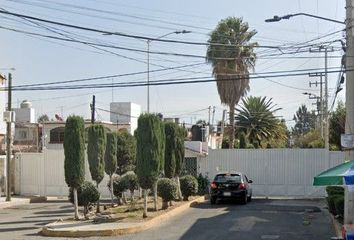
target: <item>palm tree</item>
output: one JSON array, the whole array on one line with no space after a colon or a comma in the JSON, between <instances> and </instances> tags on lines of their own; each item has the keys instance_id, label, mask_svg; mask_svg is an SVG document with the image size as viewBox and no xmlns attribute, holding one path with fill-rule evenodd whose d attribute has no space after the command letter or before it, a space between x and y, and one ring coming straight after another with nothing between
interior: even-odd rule
<instances>
[{"instance_id":1,"label":"palm tree","mask_svg":"<svg viewBox=\"0 0 354 240\"><path fill-rule=\"evenodd\" d=\"M229 17L220 21L215 29L211 33L208 42L209 43L206 55L207 62L211 63L213 68L213 76L215 77L217 84L217 89L222 103L229 106L229 116L231 128L230 135L230 148L233 148L234 136L235 138L234 121L235 107L239 101L249 90L249 71L254 69L256 59L256 55L253 50L257 46L257 42L250 42L251 38L256 34L256 30L249 30L248 22L243 22L242 18Z\"/></svg>"},{"instance_id":2,"label":"palm tree","mask_svg":"<svg viewBox=\"0 0 354 240\"><path fill-rule=\"evenodd\" d=\"M276 108L276 104L273 104L272 99L266 99L266 97L253 97L251 96L246 98L242 99L242 106L235 110L239 113L235 118L237 128L239 132L244 132L249 142L256 146L261 147L262 140L268 140L272 138L284 139L286 136L282 130L282 124L280 120L275 117L274 113L282 108Z\"/></svg>"}]
</instances>

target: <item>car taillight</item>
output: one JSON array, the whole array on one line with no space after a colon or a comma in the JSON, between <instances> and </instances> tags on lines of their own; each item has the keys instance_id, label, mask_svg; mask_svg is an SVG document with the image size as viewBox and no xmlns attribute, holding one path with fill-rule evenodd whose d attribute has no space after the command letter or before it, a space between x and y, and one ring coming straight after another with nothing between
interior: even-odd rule
<instances>
[{"instance_id":1,"label":"car taillight","mask_svg":"<svg viewBox=\"0 0 354 240\"><path fill-rule=\"evenodd\" d=\"M244 183L242 183L239 185L239 189L246 189L246 184Z\"/></svg>"},{"instance_id":2,"label":"car taillight","mask_svg":"<svg viewBox=\"0 0 354 240\"><path fill-rule=\"evenodd\" d=\"M211 183L211 188L214 189L218 188L217 187L216 183L214 182Z\"/></svg>"}]
</instances>

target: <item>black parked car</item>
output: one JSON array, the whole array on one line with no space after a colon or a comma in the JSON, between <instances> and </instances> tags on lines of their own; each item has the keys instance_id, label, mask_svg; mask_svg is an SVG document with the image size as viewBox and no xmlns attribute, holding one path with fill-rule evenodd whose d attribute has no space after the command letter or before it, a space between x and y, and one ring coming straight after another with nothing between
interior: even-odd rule
<instances>
[{"instance_id":1,"label":"black parked car","mask_svg":"<svg viewBox=\"0 0 354 240\"><path fill-rule=\"evenodd\" d=\"M252 183L252 180L248 179L246 175L242 173L238 172L224 172L222 173L218 173L215 177L213 181L210 186L210 203L215 204L218 199L239 199L244 204L252 200L252 189L250 183Z\"/></svg>"}]
</instances>

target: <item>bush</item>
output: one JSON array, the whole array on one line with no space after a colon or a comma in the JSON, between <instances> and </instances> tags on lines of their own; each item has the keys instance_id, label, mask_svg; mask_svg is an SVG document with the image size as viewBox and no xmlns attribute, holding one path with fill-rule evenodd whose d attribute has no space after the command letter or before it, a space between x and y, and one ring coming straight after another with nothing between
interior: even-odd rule
<instances>
[{"instance_id":1,"label":"bush","mask_svg":"<svg viewBox=\"0 0 354 240\"><path fill-rule=\"evenodd\" d=\"M333 195L343 195L344 197L344 188L339 186L327 186L326 189L326 193L327 191L328 196Z\"/></svg>"},{"instance_id":2,"label":"bush","mask_svg":"<svg viewBox=\"0 0 354 240\"><path fill-rule=\"evenodd\" d=\"M337 197L334 197L333 201L335 206L336 214L342 216L343 218L344 214L344 197L340 195L334 195Z\"/></svg>"},{"instance_id":3,"label":"bush","mask_svg":"<svg viewBox=\"0 0 354 240\"><path fill-rule=\"evenodd\" d=\"M166 178L162 178L158 180L157 187L157 191L158 195L162 198L163 202L162 208L166 210L168 206L168 202L173 200L176 198L177 194L177 184L172 179Z\"/></svg>"},{"instance_id":4,"label":"bush","mask_svg":"<svg viewBox=\"0 0 354 240\"><path fill-rule=\"evenodd\" d=\"M128 190L131 192L131 195L133 198L134 190L137 190L139 188L138 179L137 175L133 172L129 172L125 174L124 174L121 179L122 182L122 186L127 188L123 191Z\"/></svg>"},{"instance_id":5,"label":"bush","mask_svg":"<svg viewBox=\"0 0 354 240\"><path fill-rule=\"evenodd\" d=\"M84 207L84 213L86 217L86 215L90 206L94 205L99 199L99 193L95 185L91 182L86 181L77 189L78 199L78 205ZM73 189L71 187L69 190L69 202L74 203Z\"/></svg>"},{"instance_id":6,"label":"bush","mask_svg":"<svg viewBox=\"0 0 354 240\"><path fill-rule=\"evenodd\" d=\"M181 191L183 196L183 200L188 201L189 196L195 195L198 191L198 183L197 179L193 176L189 175L186 175L180 179L180 183Z\"/></svg>"},{"instance_id":7,"label":"bush","mask_svg":"<svg viewBox=\"0 0 354 240\"><path fill-rule=\"evenodd\" d=\"M118 177L114 177L113 182L113 192L115 196L116 196L119 200L121 196L127 189L128 191L129 186L127 180L122 177L116 176ZM108 182L108 187L110 187L109 184Z\"/></svg>"},{"instance_id":8,"label":"bush","mask_svg":"<svg viewBox=\"0 0 354 240\"><path fill-rule=\"evenodd\" d=\"M197 180L198 184L198 190L197 194L200 195L204 195L209 193L209 181L207 177L205 175L205 177L200 173L198 176Z\"/></svg>"}]
</instances>

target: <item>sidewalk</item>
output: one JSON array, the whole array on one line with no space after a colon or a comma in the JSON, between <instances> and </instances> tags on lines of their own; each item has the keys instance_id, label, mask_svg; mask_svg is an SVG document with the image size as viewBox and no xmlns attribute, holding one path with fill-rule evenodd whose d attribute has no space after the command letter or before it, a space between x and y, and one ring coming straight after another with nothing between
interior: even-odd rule
<instances>
[{"instance_id":1,"label":"sidewalk","mask_svg":"<svg viewBox=\"0 0 354 240\"><path fill-rule=\"evenodd\" d=\"M102 236L112 236L128 234L139 232L158 225L162 222L166 221L171 218L181 213L189 208L194 205L205 201L203 196L190 201L183 204L167 212L155 217L145 221L131 222L119 222L95 223L91 220L83 221L64 221L66 222L59 221L52 223L48 224L42 228L41 234L46 236L59 237L79 237Z\"/></svg>"},{"instance_id":2,"label":"sidewalk","mask_svg":"<svg viewBox=\"0 0 354 240\"><path fill-rule=\"evenodd\" d=\"M6 197L0 197L0 209L11 207L17 206L20 205L29 204L30 202L30 198L22 197L11 197L11 201L7 202L6 199Z\"/></svg>"}]
</instances>

